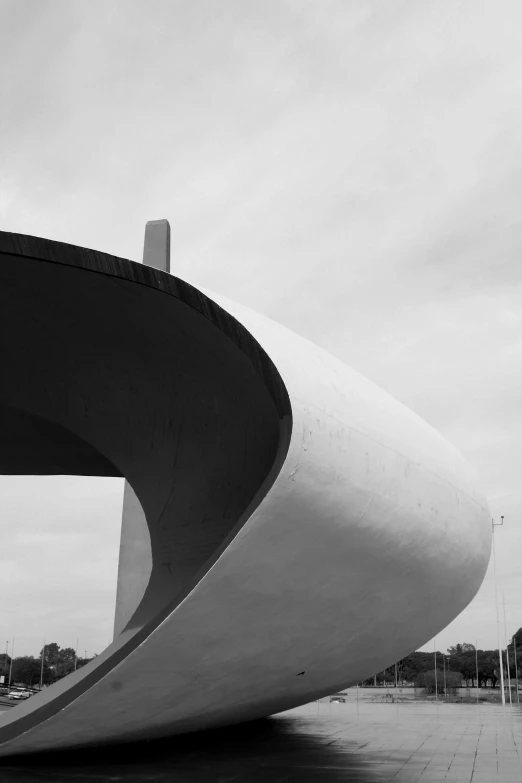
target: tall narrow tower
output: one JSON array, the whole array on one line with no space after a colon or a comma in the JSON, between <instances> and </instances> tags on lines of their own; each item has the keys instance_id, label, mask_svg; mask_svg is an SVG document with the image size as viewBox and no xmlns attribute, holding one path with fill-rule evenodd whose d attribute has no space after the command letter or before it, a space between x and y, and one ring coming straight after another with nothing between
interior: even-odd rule
<instances>
[{"instance_id":1,"label":"tall narrow tower","mask_svg":"<svg viewBox=\"0 0 522 783\"><path fill-rule=\"evenodd\" d=\"M144 512L134 491L129 483L125 480L119 559L114 630L115 637L120 633L129 621L144 595L150 576L152 565L150 539ZM170 226L167 220L147 221L145 232L143 259L143 264L170 273Z\"/></svg>"}]
</instances>

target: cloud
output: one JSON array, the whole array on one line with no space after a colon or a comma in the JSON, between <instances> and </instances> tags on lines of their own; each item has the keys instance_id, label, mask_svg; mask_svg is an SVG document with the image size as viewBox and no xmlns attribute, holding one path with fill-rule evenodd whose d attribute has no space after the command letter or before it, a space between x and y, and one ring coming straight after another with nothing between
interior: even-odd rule
<instances>
[{"instance_id":1,"label":"cloud","mask_svg":"<svg viewBox=\"0 0 522 783\"><path fill-rule=\"evenodd\" d=\"M43 640L56 641L62 646L75 646L76 637L82 638L92 652L101 651L111 640L115 598L123 483L122 479L53 476L49 477L19 476L0 476L0 517L2 521L2 550L0 556L0 589L4 630L11 641L14 636L17 654L38 654Z\"/></svg>"},{"instance_id":2,"label":"cloud","mask_svg":"<svg viewBox=\"0 0 522 783\"><path fill-rule=\"evenodd\" d=\"M145 220L167 216L173 227L173 273L263 312L323 346L404 401L442 431L476 467L490 497L493 516L506 515L506 526L498 538L499 569L516 624L522 625L521 584L515 567L520 530L521 407L520 400L520 202L522 113L519 93L521 5L517 2L485 3L443 1L435 3L256 2L98 2L28 0L4 4L0 36L0 68L3 78L0 218L3 229L47 236L139 260ZM496 632L488 578L475 603L450 628L449 645L481 621L486 644L493 644ZM115 505L99 514L105 529L116 531L120 519ZM100 605L98 618L110 627L108 605Z\"/></svg>"}]
</instances>

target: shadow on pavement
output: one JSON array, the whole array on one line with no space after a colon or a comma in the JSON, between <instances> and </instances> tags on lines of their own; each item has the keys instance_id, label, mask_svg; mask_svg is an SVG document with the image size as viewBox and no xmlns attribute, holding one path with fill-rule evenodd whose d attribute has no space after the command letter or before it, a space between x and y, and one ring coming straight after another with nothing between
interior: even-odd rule
<instances>
[{"instance_id":1,"label":"shadow on pavement","mask_svg":"<svg viewBox=\"0 0 522 783\"><path fill-rule=\"evenodd\" d=\"M269 781L273 783L293 779L305 782L333 780L342 774L342 779L372 783L383 779L372 775L363 759L357 760L349 755L345 743L342 749L329 745L333 737L321 737L320 726L317 734L310 730L311 726L303 727L300 720L278 716L236 726L190 735L121 746L0 759L0 778L3 783L35 783L39 781L74 781L78 783L98 781L128 781L160 783L180 780L187 783L218 783L226 781Z\"/></svg>"}]
</instances>

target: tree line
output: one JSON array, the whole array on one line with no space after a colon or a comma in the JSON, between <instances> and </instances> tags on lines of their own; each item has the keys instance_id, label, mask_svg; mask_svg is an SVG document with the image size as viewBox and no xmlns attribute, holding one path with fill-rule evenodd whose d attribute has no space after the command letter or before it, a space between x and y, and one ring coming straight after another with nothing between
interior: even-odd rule
<instances>
[{"instance_id":1,"label":"tree line","mask_svg":"<svg viewBox=\"0 0 522 783\"><path fill-rule=\"evenodd\" d=\"M0 675L4 676L4 687L10 681L11 685L20 685L31 688L39 685L41 680L43 685L49 685L59 680L90 662L94 658L80 657L72 647L62 648L55 642L45 645L37 657L31 656L23 656L12 658L4 654L0 656Z\"/></svg>"},{"instance_id":2,"label":"tree line","mask_svg":"<svg viewBox=\"0 0 522 783\"><path fill-rule=\"evenodd\" d=\"M468 686L473 686L478 678L478 687L486 687L489 682L494 689L499 684L500 676L499 655L498 650L477 650L473 644L461 643L449 648L446 653L438 652L414 652L387 668L364 681L364 686L394 684L397 676L397 685L411 684L432 689L437 676L439 689L443 691L445 681L447 689L460 687L463 681ZM510 678L514 683L517 671L519 678L522 678L522 627L514 635L508 645L508 650L502 650L505 685L507 685L508 661ZM516 666L514 651L516 649Z\"/></svg>"}]
</instances>

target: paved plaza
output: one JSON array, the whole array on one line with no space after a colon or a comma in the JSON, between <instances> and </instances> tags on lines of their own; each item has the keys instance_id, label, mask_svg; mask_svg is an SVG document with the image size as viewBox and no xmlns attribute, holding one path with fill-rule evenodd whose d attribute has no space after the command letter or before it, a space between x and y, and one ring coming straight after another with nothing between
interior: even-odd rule
<instances>
[{"instance_id":1,"label":"paved plaza","mask_svg":"<svg viewBox=\"0 0 522 783\"><path fill-rule=\"evenodd\" d=\"M501 707L426 703L410 704L379 704L351 701L345 704L314 703L253 724L140 745L36 758L25 757L24 761L3 759L0 768L1 783L45 783L73 780L77 783L128 781L135 783L260 783L337 783L352 781L363 783L429 783L437 781L452 783L522 783L522 708L503 711Z\"/></svg>"}]
</instances>

